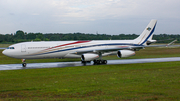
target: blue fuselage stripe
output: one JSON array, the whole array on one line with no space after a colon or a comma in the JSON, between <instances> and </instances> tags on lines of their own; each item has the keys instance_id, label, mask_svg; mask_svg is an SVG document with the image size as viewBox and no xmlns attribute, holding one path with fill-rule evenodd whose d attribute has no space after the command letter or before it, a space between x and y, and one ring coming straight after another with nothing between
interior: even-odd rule
<instances>
[{"instance_id":1,"label":"blue fuselage stripe","mask_svg":"<svg viewBox=\"0 0 180 101\"><path fill-rule=\"evenodd\" d=\"M66 51L79 49L92 47L101 46L112 46L123 45L136 46L141 46L143 45L135 44L121 43L115 43L113 44L101 44L88 46L85 46L72 48L61 50L60 50L49 52L39 54L35 54L35 55L39 55L48 54L60 52Z\"/></svg>"}]
</instances>

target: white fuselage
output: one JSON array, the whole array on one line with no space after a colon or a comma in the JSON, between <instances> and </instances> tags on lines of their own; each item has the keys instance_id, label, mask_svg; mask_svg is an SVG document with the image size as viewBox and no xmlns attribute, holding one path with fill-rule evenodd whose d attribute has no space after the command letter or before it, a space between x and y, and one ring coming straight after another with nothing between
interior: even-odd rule
<instances>
[{"instance_id":1,"label":"white fuselage","mask_svg":"<svg viewBox=\"0 0 180 101\"><path fill-rule=\"evenodd\" d=\"M98 48L99 49L103 48L101 49L107 48L105 49L112 48L121 47L139 45L134 43L135 40L102 40L100 41L53 41L29 42L24 42L16 44L9 46L9 49L4 50L3 53L4 54L10 57L22 59L31 59L50 58L80 58L81 56L82 55L70 54L76 51L83 50L93 50ZM103 53L103 55L110 55L114 53L112 52ZM9 54L6 54L7 53Z\"/></svg>"},{"instance_id":2,"label":"white fuselage","mask_svg":"<svg viewBox=\"0 0 180 101\"><path fill-rule=\"evenodd\" d=\"M4 54L10 57L22 59L29 59L48 58L78 58L82 57L86 62L86 60L88 61L96 59L99 57L101 58L102 56L111 55L118 52L118 57L126 57L134 55L136 53L133 51L129 51L129 49L131 50L133 46L134 51L135 50L144 48L142 47L148 45L153 42L155 41L153 39L152 41L153 33L154 31L156 26L157 20L152 19L150 22L144 30L140 36L133 40L111 40L91 41L54 41L28 42L24 42L16 44L9 46L9 48L4 50L3 53ZM122 50L124 51L119 51Z\"/></svg>"}]
</instances>

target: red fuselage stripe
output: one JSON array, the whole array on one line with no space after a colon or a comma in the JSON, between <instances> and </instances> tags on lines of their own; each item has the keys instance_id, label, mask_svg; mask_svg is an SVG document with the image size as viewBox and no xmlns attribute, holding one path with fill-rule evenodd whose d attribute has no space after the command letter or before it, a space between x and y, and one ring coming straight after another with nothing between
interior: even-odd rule
<instances>
[{"instance_id":1,"label":"red fuselage stripe","mask_svg":"<svg viewBox=\"0 0 180 101\"><path fill-rule=\"evenodd\" d=\"M47 50L60 47L63 46L65 46L75 44L82 43L89 42L91 41L78 41L76 42L70 43L57 46L51 48L45 49Z\"/></svg>"}]
</instances>

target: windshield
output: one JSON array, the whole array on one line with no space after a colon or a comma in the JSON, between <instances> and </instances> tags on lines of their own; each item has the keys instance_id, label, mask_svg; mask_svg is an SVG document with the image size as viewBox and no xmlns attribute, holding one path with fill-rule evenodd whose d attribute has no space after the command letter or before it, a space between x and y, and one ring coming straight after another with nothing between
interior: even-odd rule
<instances>
[{"instance_id":1,"label":"windshield","mask_svg":"<svg viewBox=\"0 0 180 101\"><path fill-rule=\"evenodd\" d=\"M9 47L6 49L16 49L13 47Z\"/></svg>"}]
</instances>

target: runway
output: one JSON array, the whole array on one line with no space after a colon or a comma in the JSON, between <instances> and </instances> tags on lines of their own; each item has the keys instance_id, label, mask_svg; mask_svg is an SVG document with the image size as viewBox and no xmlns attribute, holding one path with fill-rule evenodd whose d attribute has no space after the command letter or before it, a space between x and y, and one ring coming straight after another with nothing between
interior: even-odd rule
<instances>
[{"instance_id":1,"label":"runway","mask_svg":"<svg viewBox=\"0 0 180 101\"><path fill-rule=\"evenodd\" d=\"M5 48L1 47L0 50L3 50L8 48Z\"/></svg>"},{"instance_id":2,"label":"runway","mask_svg":"<svg viewBox=\"0 0 180 101\"><path fill-rule=\"evenodd\" d=\"M0 65L0 70L11 70L26 69L44 68L48 68L59 67L59 68L68 67L83 66L88 65L93 65L93 62L89 63L83 64L79 61L77 62L63 62L47 63L28 63L26 68L22 67L22 64L8 64ZM168 58L154 58L138 59L128 59L112 60L108 60L108 61L107 65L116 64L128 64L143 63L147 63L162 62L180 61L180 57L170 57Z\"/></svg>"}]
</instances>

